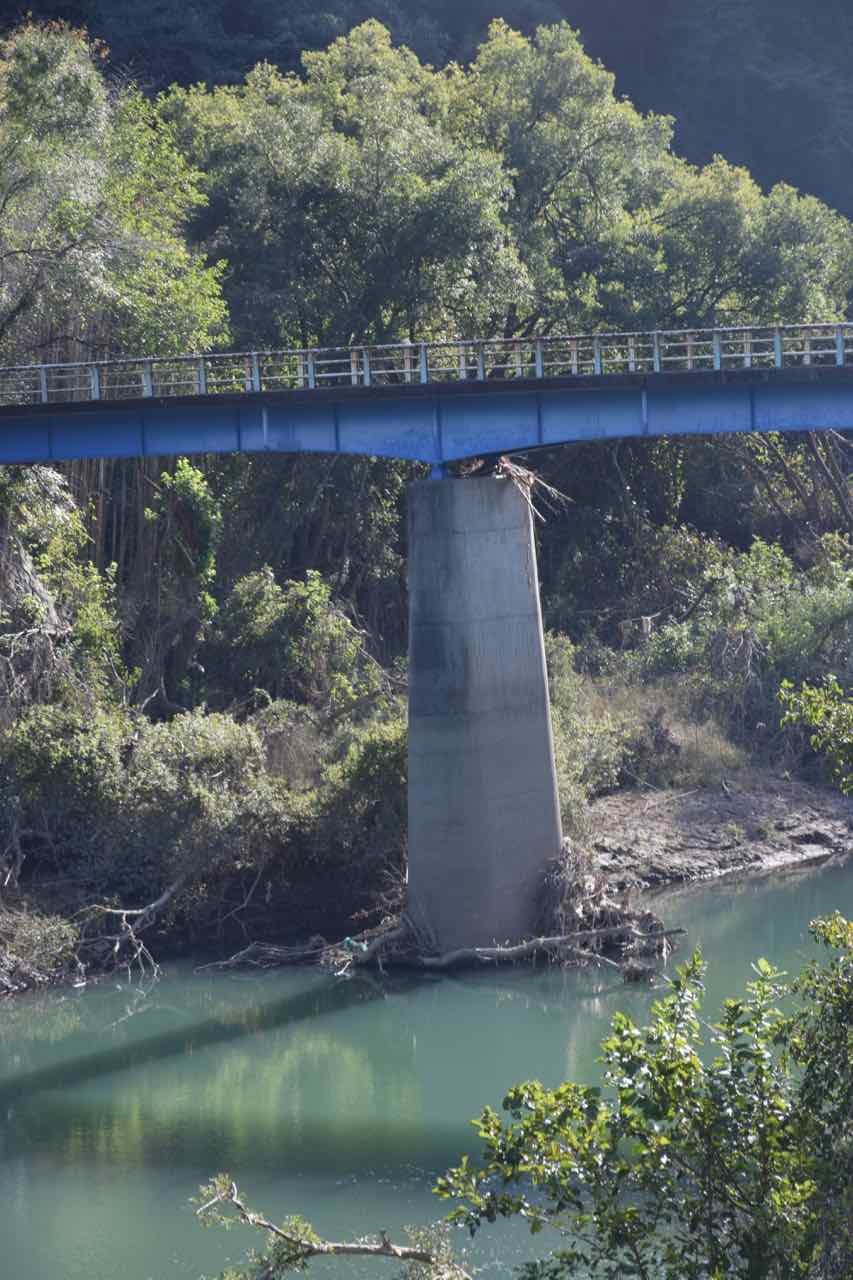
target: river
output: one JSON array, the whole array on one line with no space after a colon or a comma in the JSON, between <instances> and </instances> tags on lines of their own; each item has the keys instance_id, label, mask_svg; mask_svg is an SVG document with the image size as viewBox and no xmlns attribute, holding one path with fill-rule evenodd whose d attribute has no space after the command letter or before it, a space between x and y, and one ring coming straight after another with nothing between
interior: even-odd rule
<instances>
[{"instance_id":1,"label":"river","mask_svg":"<svg viewBox=\"0 0 853 1280\"><path fill-rule=\"evenodd\" d=\"M433 1177L473 1144L468 1123L486 1102L497 1105L509 1085L521 1079L594 1081L599 1040L619 1007L642 1020L655 993L644 986L625 986L608 971L500 971L433 979L337 980L306 971L196 975L184 963L171 964L148 995L116 981L0 1005L0 1280L198 1280L241 1258L252 1233L204 1231L195 1222L189 1198L210 1174L225 1169L236 1177L251 1203L274 1217L300 1212L323 1233L336 1237L434 1220L445 1210L429 1192ZM668 923L689 929L680 954L700 944L708 962L708 1012L748 981L750 961L763 955L792 972L815 951L806 932L810 918L837 908L853 915L853 861L803 872L726 881L667 894L656 906ZM531 1244L515 1223L481 1231L471 1256L487 1276L507 1275ZM394 1265L379 1262L373 1273L391 1275ZM368 1276L370 1264L360 1263L349 1275ZM333 1274L325 1262L316 1273Z\"/></svg>"}]
</instances>

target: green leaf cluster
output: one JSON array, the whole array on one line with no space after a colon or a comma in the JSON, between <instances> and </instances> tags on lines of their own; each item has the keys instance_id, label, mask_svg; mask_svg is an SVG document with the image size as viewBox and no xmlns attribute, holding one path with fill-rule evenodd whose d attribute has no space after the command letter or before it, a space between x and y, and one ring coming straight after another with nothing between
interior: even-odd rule
<instances>
[{"instance_id":1,"label":"green leaf cluster","mask_svg":"<svg viewBox=\"0 0 853 1280\"><path fill-rule=\"evenodd\" d=\"M191 165L204 171L209 203L193 222L194 232L213 260L228 259L224 284L237 334L258 344L329 345L480 334L507 336L584 330L795 321L842 317L853 276L853 241L847 220L784 184L765 194L747 172L718 157L699 169L672 153L670 119L641 113L614 93L613 76L586 54L578 34L566 22L539 28L530 38L495 20L469 66L434 69L392 41L388 29L372 19L320 52L305 53L301 78L260 63L240 85L170 90L158 103Z\"/></svg>"},{"instance_id":2,"label":"green leaf cluster","mask_svg":"<svg viewBox=\"0 0 853 1280\"><path fill-rule=\"evenodd\" d=\"M6 37L0 49L0 352L7 363L19 362L47 348L60 355L112 354L132 348L162 352L209 346L225 334L225 307L219 291L219 268L206 266L197 250L189 248L184 233L188 216L202 199L198 177L175 147L169 130L133 86L111 92L102 69L103 49L84 34L57 23L25 23Z\"/></svg>"},{"instance_id":3,"label":"green leaf cluster","mask_svg":"<svg viewBox=\"0 0 853 1280\"><path fill-rule=\"evenodd\" d=\"M851 927L839 917L813 925L813 932L836 953L828 966L811 965L792 987L800 1000L794 1015L782 1013L783 975L761 960L743 998L728 1000L703 1042L701 1016L703 966L698 953L678 971L670 994L653 1006L651 1022L644 1028L618 1013L603 1044L604 1089L567 1084L551 1090L534 1081L514 1087L503 1101L506 1120L487 1107L476 1126L484 1148L479 1164L465 1159L437 1183L438 1195L462 1201L451 1217L474 1231L499 1217L522 1216L534 1232L555 1228L561 1238L547 1260L524 1265L522 1275L531 1278L636 1276L648 1280L780 1280L848 1274L833 1267L851 1264L850 1196Z\"/></svg>"}]
</instances>

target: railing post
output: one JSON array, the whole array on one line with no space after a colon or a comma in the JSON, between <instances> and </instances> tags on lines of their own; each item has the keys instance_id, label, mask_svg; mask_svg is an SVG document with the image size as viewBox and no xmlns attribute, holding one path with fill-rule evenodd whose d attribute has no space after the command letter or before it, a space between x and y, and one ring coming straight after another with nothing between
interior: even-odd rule
<instances>
[{"instance_id":1,"label":"railing post","mask_svg":"<svg viewBox=\"0 0 853 1280\"><path fill-rule=\"evenodd\" d=\"M486 376L485 369L485 359L484 344L481 340L477 345L477 379L484 382Z\"/></svg>"},{"instance_id":2,"label":"railing post","mask_svg":"<svg viewBox=\"0 0 853 1280\"><path fill-rule=\"evenodd\" d=\"M636 340L633 335L628 337L628 372L632 373L636 371Z\"/></svg>"},{"instance_id":3,"label":"railing post","mask_svg":"<svg viewBox=\"0 0 853 1280\"><path fill-rule=\"evenodd\" d=\"M465 341L460 341L458 348L458 370L459 380L463 381L467 379L467 350Z\"/></svg>"},{"instance_id":4,"label":"railing post","mask_svg":"<svg viewBox=\"0 0 853 1280\"><path fill-rule=\"evenodd\" d=\"M420 382L425 385L429 380L429 370L427 344L423 341L420 345L419 362L419 370Z\"/></svg>"},{"instance_id":5,"label":"railing post","mask_svg":"<svg viewBox=\"0 0 853 1280\"><path fill-rule=\"evenodd\" d=\"M198 395L206 395L208 390L207 385L207 373L204 355L198 359L196 368L197 388Z\"/></svg>"},{"instance_id":6,"label":"railing post","mask_svg":"<svg viewBox=\"0 0 853 1280\"><path fill-rule=\"evenodd\" d=\"M687 355L686 355L688 371L692 371L694 367L694 352L695 342L693 333L691 332L687 335L686 343Z\"/></svg>"},{"instance_id":7,"label":"railing post","mask_svg":"<svg viewBox=\"0 0 853 1280\"><path fill-rule=\"evenodd\" d=\"M593 341L593 360L594 372L597 376L602 374L602 361L600 340L598 336L594 336Z\"/></svg>"},{"instance_id":8,"label":"railing post","mask_svg":"<svg viewBox=\"0 0 853 1280\"><path fill-rule=\"evenodd\" d=\"M518 339L514 339L514 363L517 377L523 378L523 366L521 341Z\"/></svg>"},{"instance_id":9,"label":"railing post","mask_svg":"<svg viewBox=\"0 0 853 1280\"><path fill-rule=\"evenodd\" d=\"M152 362L149 360L143 362L142 369L142 379L143 397L149 398L153 396L153 379Z\"/></svg>"},{"instance_id":10,"label":"railing post","mask_svg":"<svg viewBox=\"0 0 853 1280\"><path fill-rule=\"evenodd\" d=\"M804 338L804 349L803 353L804 361L804 365L811 366L812 360L811 335L808 331Z\"/></svg>"},{"instance_id":11,"label":"railing post","mask_svg":"<svg viewBox=\"0 0 853 1280\"><path fill-rule=\"evenodd\" d=\"M358 385L360 380L358 354L356 350L350 350L350 372L351 384L354 386Z\"/></svg>"},{"instance_id":12,"label":"railing post","mask_svg":"<svg viewBox=\"0 0 853 1280\"><path fill-rule=\"evenodd\" d=\"M712 336L713 356L713 368L718 371L722 369L722 347L721 336L718 331L714 331Z\"/></svg>"},{"instance_id":13,"label":"railing post","mask_svg":"<svg viewBox=\"0 0 853 1280\"><path fill-rule=\"evenodd\" d=\"M661 361L660 338L659 332L656 329L653 334L653 367L655 373L661 373Z\"/></svg>"},{"instance_id":14,"label":"railing post","mask_svg":"<svg viewBox=\"0 0 853 1280\"><path fill-rule=\"evenodd\" d=\"M544 377L544 365L542 341L540 337L535 340L534 351L535 375L538 380Z\"/></svg>"},{"instance_id":15,"label":"railing post","mask_svg":"<svg viewBox=\"0 0 853 1280\"><path fill-rule=\"evenodd\" d=\"M780 370L783 366L783 337L781 328L777 326L774 333L774 366Z\"/></svg>"},{"instance_id":16,"label":"railing post","mask_svg":"<svg viewBox=\"0 0 853 1280\"><path fill-rule=\"evenodd\" d=\"M316 378L315 355L310 349L307 353L307 380L308 388L312 390L316 388Z\"/></svg>"},{"instance_id":17,"label":"railing post","mask_svg":"<svg viewBox=\"0 0 853 1280\"><path fill-rule=\"evenodd\" d=\"M846 356L845 347L844 328L839 324L836 328L836 364L839 366L844 366Z\"/></svg>"},{"instance_id":18,"label":"railing post","mask_svg":"<svg viewBox=\"0 0 853 1280\"><path fill-rule=\"evenodd\" d=\"M252 352L250 358L250 365L251 387L254 392L260 392L262 388L260 362L257 352Z\"/></svg>"},{"instance_id":19,"label":"railing post","mask_svg":"<svg viewBox=\"0 0 853 1280\"><path fill-rule=\"evenodd\" d=\"M363 383L366 387L371 385L371 374L370 351L366 346L363 350L362 360L363 374Z\"/></svg>"},{"instance_id":20,"label":"railing post","mask_svg":"<svg viewBox=\"0 0 853 1280\"><path fill-rule=\"evenodd\" d=\"M93 364L90 368L90 375L91 397L94 400L101 400L101 385L99 368Z\"/></svg>"},{"instance_id":21,"label":"railing post","mask_svg":"<svg viewBox=\"0 0 853 1280\"><path fill-rule=\"evenodd\" d=\"M413 379L413 364L411 343L403 345L403 353L405 380L407 383L411 383Z\"/></svg>"},{"instance_id":22,"label":"railing post","mask_svg":"<svg viewBox=\"0 0 853 1280\"><path fill-rule=\"evenodd\" d=\"M744 336L743 350L744 368L749 369L752 367L752 335L748 331Z\"/></svg>"},{"instance_id":23,"label":"railing post","mask_svg":"<svg viewBox=\"0 0 853 1280\"><path fill-rule=\"evenodd\" d=\"M43 365L39 369L39 378L40 398L43 403L48 403L49 397L47 371Z\"/></svg>"}]
</instances>

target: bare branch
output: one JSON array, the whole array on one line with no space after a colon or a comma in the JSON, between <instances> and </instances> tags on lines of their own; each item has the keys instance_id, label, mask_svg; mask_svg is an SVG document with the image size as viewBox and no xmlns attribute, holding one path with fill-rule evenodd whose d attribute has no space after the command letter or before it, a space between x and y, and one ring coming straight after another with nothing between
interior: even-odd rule
<instances>
[{"instance_id":1,"label":"bare branch","mask_svg":"<svg viewBox=\"0 0 853 1280\"><path fill-rule=\"evenodd\" d=\"M302 1261L315 1257L342 1256L380 1258L406 1262L416 1262L431 1266L446 1265L445 1260L440 1258L433 1251L393 1243L384 1232L380 1232L378 1241L362 1240L340 1242L325 1240L315 1236L302 1236L286 1229L250 1209L241 1198L236 1183L232 1181L226 1186L220 1183L216 1194L196 1210L197 1216L204 1217L219 1205L232 1205L241 1221L249 1226L266 1232L291 1247ZM458 1264L453 1264L453 1275L460 1280L471 1280L470 1274Z\"/></svg>"}]
</instances>

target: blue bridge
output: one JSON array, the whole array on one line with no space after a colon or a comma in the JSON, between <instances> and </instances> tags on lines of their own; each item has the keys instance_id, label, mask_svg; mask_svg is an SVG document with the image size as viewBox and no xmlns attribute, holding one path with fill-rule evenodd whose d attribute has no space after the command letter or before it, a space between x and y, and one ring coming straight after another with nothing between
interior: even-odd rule
<instances>
[{"instance_id":1,"label":"blue bridge","mask_svg":"<svg viewBox=\"0 0 853 1280\"><path fill-rule=\"evenodd\" d=\"M853 428L853 324L821 325L585 335L526 339L438 342L20 366L0 369L0 463L43 462L80 458L261 451L363 454L424 461L440 476L445 463L468 457L614 437Z\"/></svg>"}]
</instances>

